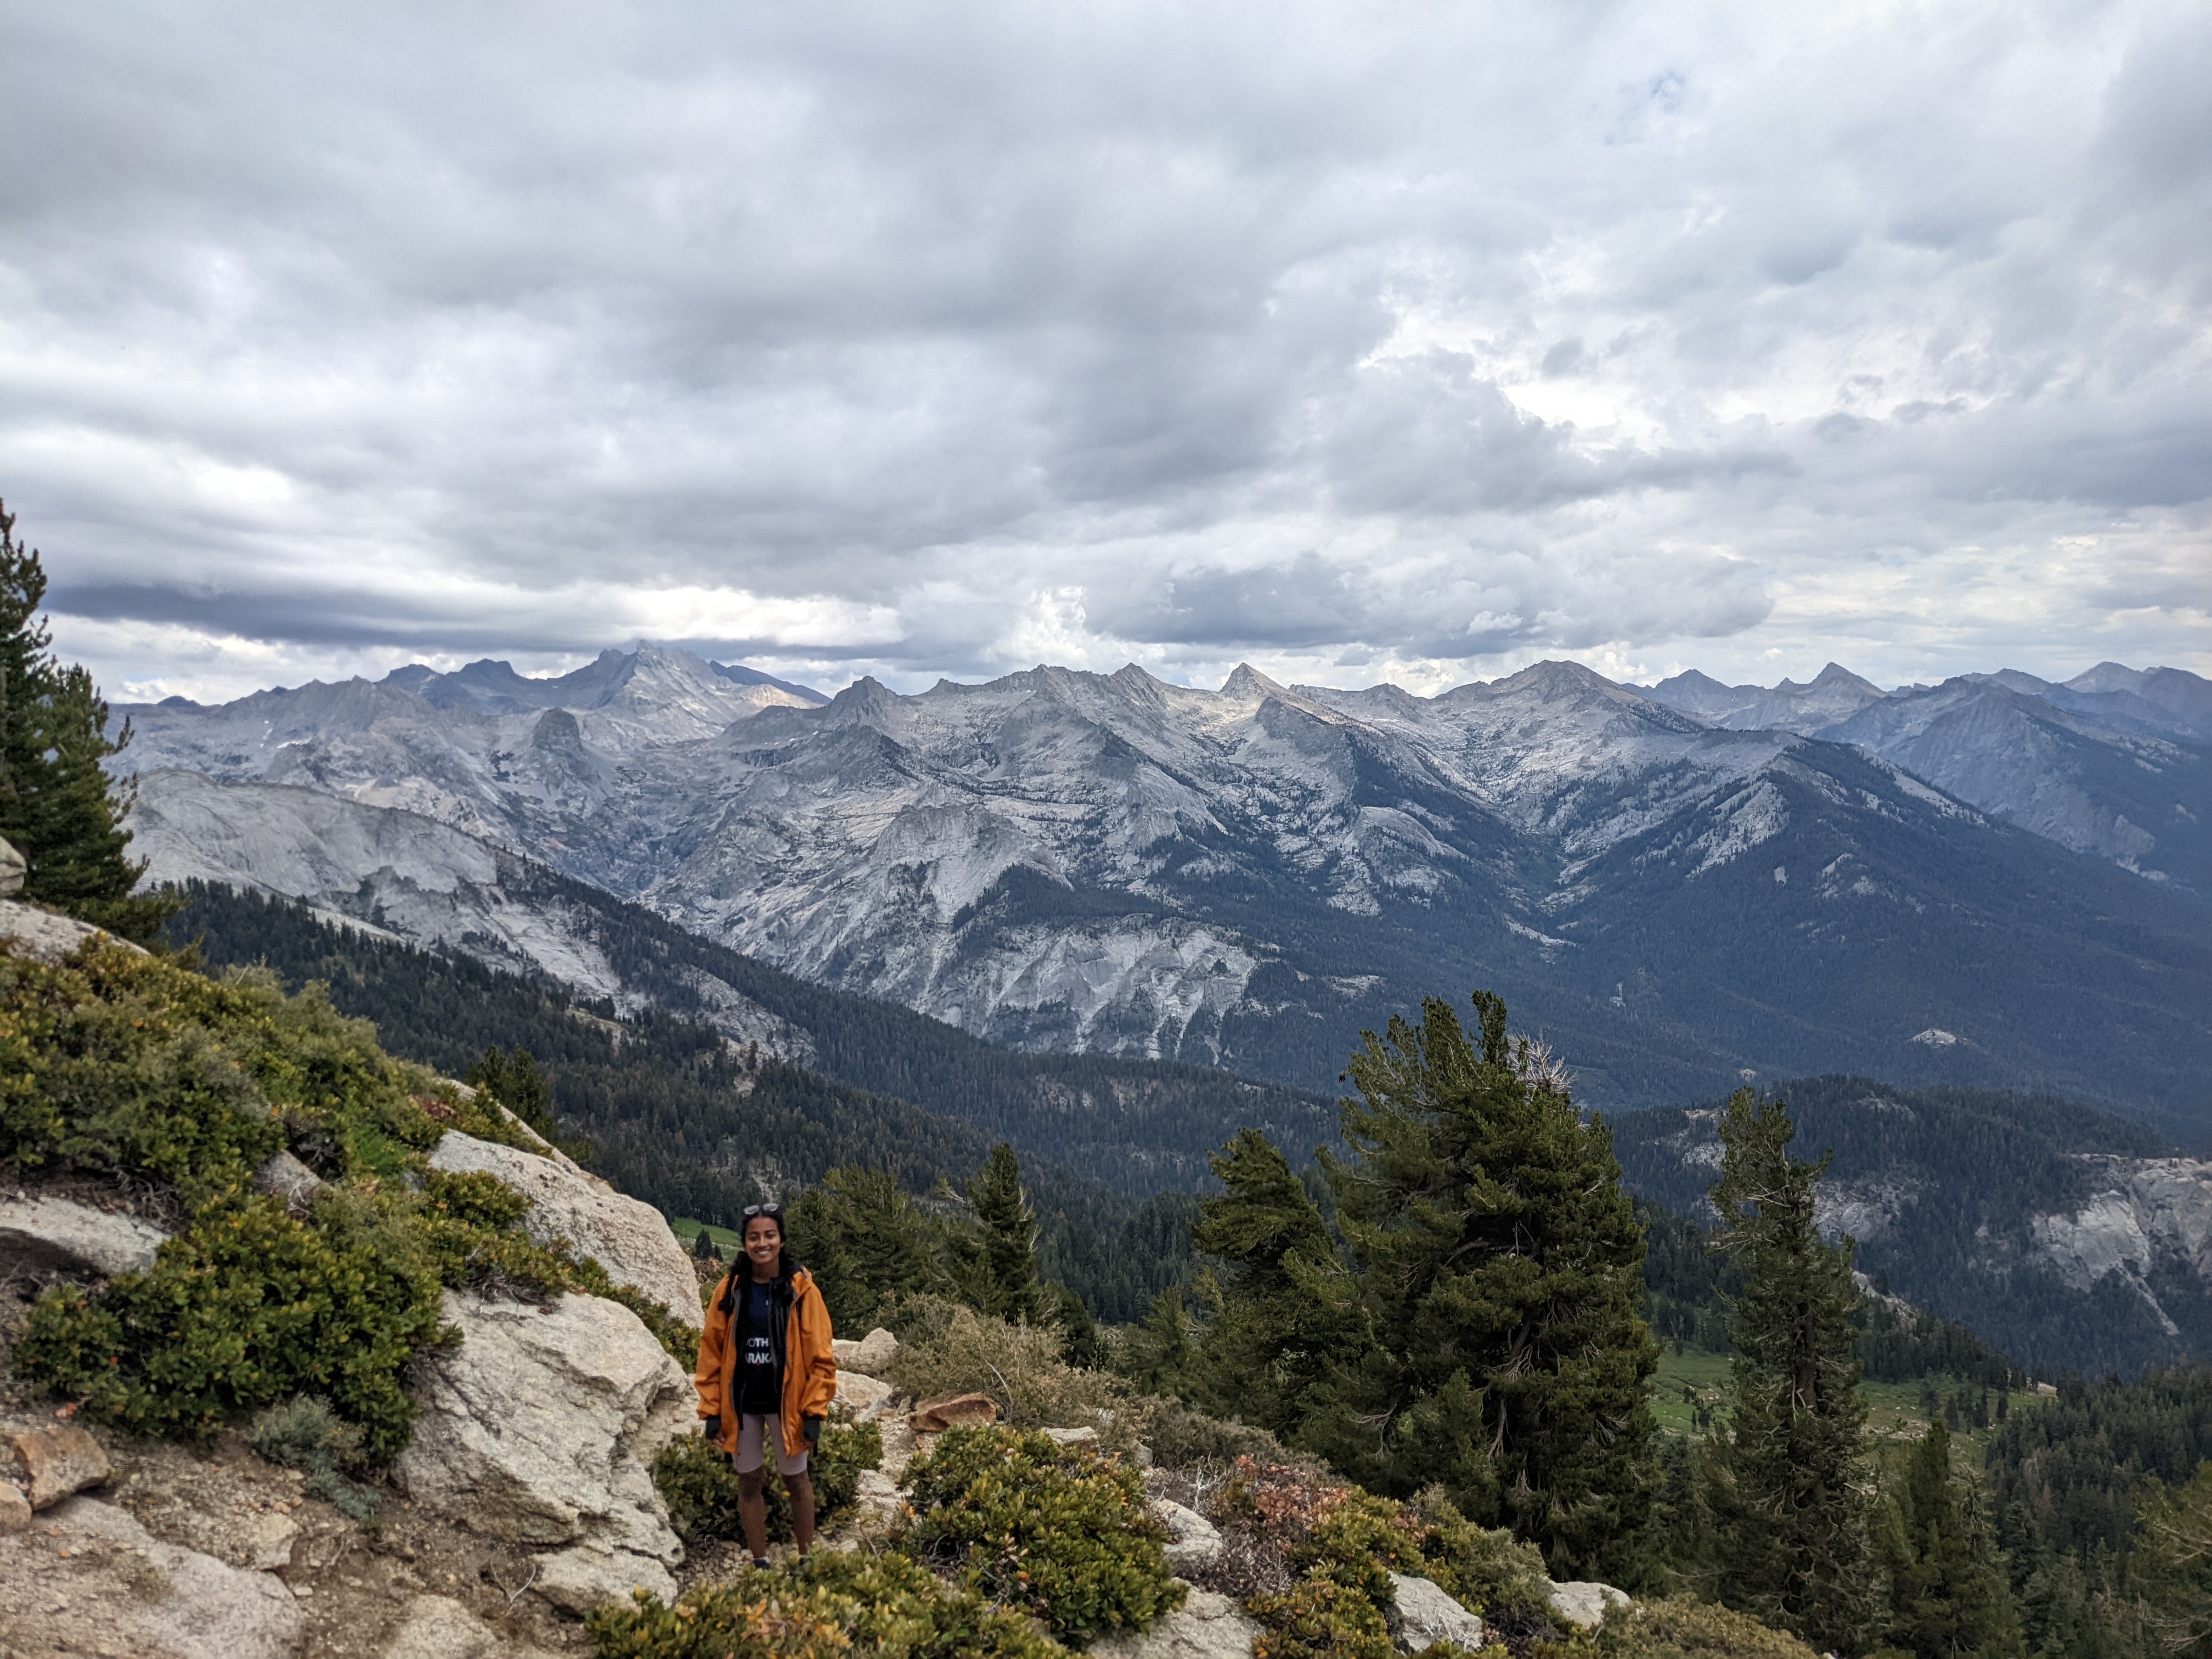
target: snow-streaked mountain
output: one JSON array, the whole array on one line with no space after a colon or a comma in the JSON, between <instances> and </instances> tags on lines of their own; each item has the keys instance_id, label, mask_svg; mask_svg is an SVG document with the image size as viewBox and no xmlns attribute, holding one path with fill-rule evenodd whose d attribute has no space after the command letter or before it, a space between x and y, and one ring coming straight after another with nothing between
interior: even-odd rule
<instances>
[{"instance_id":1,"label":"snow-streaked mountain","mask_svg":"<svg viewBox=\"0 0 2212 1659\"><path fill-rule=\"evenodd\" d=\"M822 983L899 1002L1018 1047L1182 1057L1326 1087L1358 1036L1429 993L1498 988L1583 1070L1586 1097L1609 1103L1685 1097L1736 1076L1849 1067L1900 1079L2047 1082L2099 1098L2212 1118L2212 932L2201 903L2017 830L1870 751L1778 729L1729 730L1567 663L1423 698L1389 686L1354 691L1283 686L1243 668L1218 692L1165 684L1133 666L1107 676L1049 668L903 696L865 679L826 702L751 684L680 652L646 647L552 683L491 665L262 693L220 708L137 708L133 763L304 790L420 815L645 904L696 933ZM175 848L218 843L224 830L209 816L165 830ZM1851 718L1914 705L1891 696Z\"/></svg>"}]
</instances>

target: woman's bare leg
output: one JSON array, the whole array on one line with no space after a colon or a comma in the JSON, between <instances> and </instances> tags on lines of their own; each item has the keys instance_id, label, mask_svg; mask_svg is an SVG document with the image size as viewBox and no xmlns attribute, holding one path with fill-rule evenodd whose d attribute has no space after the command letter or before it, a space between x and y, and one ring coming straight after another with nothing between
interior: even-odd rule
<instances>
[{"instance_id":1,"label":"woman's bare leg","mask_svg":"<svg viewBox=\"0 0 2212 1659\"><path fill-rule=\"evenodd\" d=\"M802 1554L810 1549L813 1540L816 1504L810 1473L803 1472L783 1478L793 1504L797 1547Z\"/></svg>"}]
</instances>

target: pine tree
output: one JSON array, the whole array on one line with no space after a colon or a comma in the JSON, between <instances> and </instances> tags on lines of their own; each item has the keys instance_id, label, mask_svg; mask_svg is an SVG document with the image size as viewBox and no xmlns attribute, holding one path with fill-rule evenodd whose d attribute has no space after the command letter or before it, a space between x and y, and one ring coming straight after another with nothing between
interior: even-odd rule
<instances>
[{"instance_id":1,"label":"pine tree","mask_svg":"<svg viewBox=\"0 0 2212 1659\"><path fill-rule=\"evenodd\" d=\"M1558 1577L1627 1577L1654 1484L1647 1450L1654 1428L1644 1389L1658 1354L1641 1317L1643 1242L1602 1121L1582 1122L1560 1076L1527 1045L1509 1042L1504 1002L1478 991L1479 1048L1444 1002L1427 1000L1420 1025L1394 1018L1385 1040L1368 1035L1349 1072L1362 1097L1341 1109L1350 1162L1323 1159L1352 1261L1349 1272L1284 1258L1292 1277L1340 1335L1338 1360L1314 1386L1297 1438L1363 1485L1401 1495L1439 1480L1463 1513L1488 1525L1504 1522L1543 1548Z\"/></svg>"},{"instance_id":2,"label":"pine tree","mask_svg":"<svg viewBox=\"0 0 2212 1659\"><path fill-rule=\"evenodd\" d=\"M1856 1640L1869 1603L1865 1506L1856 1486L1865 1447L1850 1244L1825 1245L1815 1227L1814 1193L1826 1166L1793 1159L1787 1150L1795 1132L1783 1103L1759 1104L1747 1088L1735 1095L1721 1123L1722 1175L1711 1194L1723 1221L1717 1244L1746 1270L1734 1334L1730 1424L1714 1449L1709 1503L1716 1518L1718 1599L1822 1646L1845 1650Z\"/></svg>"},{"instance_id":3,"label":"pine tree","mask_svg":"<svg viewBox=\"0 0 2212 1659\"><path fill-rule=\"evenodd\" d=\"M1220 1305L1197 1352L1189 1355L1181 1388L1196 1404L1289 1437L1304 1413L1306 1395L1345 1334L1324 1317L1330 1300L1310 1289L1316 1275L1341 1271L1338 1255L1318 1207L1281 1152L1258 1131L1247 1128L1208 1160L1224 1191L1204 1200L1191 1237L1197 1249L1225 1263L1226 1274L1217 1288Z\"/></svg>"},{"instance_id":4,"label":"pine tree","mask_svg":"<svg viewBox=\"0 0 2212 1659\"><path fill-rule=\"evenodd\" d=\"M1002 1143L994 1147L969 1190L969 1200L982 1231L978 1297L980 1310L1009 1320L1037 1322L1045 1310L1036 1276L1035 1217L1021 1186L1018 1160L1011 1146Z\"/></svg>"},{"instance_id":5,"label":"pine tree","mask_svg":"<svg viewBox=\"0 0 2212 1659\"><path fill-rule=\"evenodd\" d=\"M135 781L112 781L104 764L129 744L132 732L127 719L112 738L107 733L109 710L84 667L58 662L40 610L48 585L39 552L14 538L15 519L0 506L0 833L23 855L28 866L21 896L137 942L149 942L183 902L167 894L132 896L145 865L125 855L132 834L123 826L135 799Z\"/></svg>"},{"instance_id":6,"label":"pine tree","mask_svg":"<svg viewBox=\"0 0 2212 1659\"><path fill-rule=\"evenodd\" d=\"M1950 1469L1952 1435L1938 1420L1915 1447L1907 1462L1903 1489L1885 1508L1879 1549L1888 1584L1888 1644L1924 1659L1957 1659L1965 1655L2013 1656L2023 1650L2012 1599L1983 1531L1962 1509Z\"/></svg>"},{"instance_id":7,"label":"pine tree","mask_svg":"<svg viewBox=\"0 0 2212 1659\"><path fill-rule=\"evenodd\" d=\"M951 1291L953 1279L937 1255L937 1230L887 1171L854 1165L831 1170L792 1206L786 1220L793 1251L811 1270L825 1297L835 1327L864 1330L887 1301L904 1294Z\"/></svg>"},{"instance_id":8,"label":"pine tree","mask_svg":"<svg viewBox=\"0 0 2212 1659\"><path fill-rule=\"evenodd\" d=\"M2169 1651L2200 1656L2212 1651L2212 1462L2205 1462L2186 1485L2172 1490L2154 1480L2138 1505L2130 1581L2142 1589L2149 1626Z\"/></svg>"}]
</instances>

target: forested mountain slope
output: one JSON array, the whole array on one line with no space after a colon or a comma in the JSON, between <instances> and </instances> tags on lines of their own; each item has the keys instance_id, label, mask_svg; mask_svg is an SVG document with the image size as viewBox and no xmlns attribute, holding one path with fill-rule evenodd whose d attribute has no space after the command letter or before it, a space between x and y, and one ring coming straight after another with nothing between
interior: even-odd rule
<instances>
[{"instance_id":1,"label":"forested mountain slope","mask_svg":"<svg viewBox=\"0 0 2212 1659\"><path fill-rule=\"evenodd\" d=\"M2212 1352L2212 1164L2179 1156L2147 1127L2053 1097L1954 1088L1900 1090L1855 1077L1827 1076L1777 1086L1798 1127L1797 1156L1834 1158L1819 1192L1822 1229L1859 1240L1859 1265L1914 1302L1967 1325L1985 1340L2039 1370L2070 1368L2091 1376ZM1615 1123L1614 1144L1630 1188L1680 1213L1699 1214L1718 1164L1717 1103L1623 1115Z\"/></svg>"},{"instance_id":2,"label":"forested mountain slope","mask_svg":"<svg viewBox=\"0 0 2212 1659\"><path fill-rule=\"evenodd\" d=\"M491 1047L526 1048L546 1070L563 1127L592 1139L597 1172L666 1212L734 1226L743 1204L793 1194L830 1169L856 1163L892 1172L909 1192L926 1195L942 1180L963 1188L1001 1133L781 1061L750 1056L711 1026L652 1009L618 1021L611 1005L578 997L558 985L495 971L465 957L432 953L319 919L295 903L203 885L168 928L172 939L197 944L206 968L265 963L292 989L320 980L340 1012L374 1021L387 1051L459 1077ZM1123 1245L1133 1224L1140 1237L1152 1224L1139 1200L1058 1164L1018 1138L1024 1182L1038 1212L1042 1270L1066 1280L1102 1318L1135 1319L1167 1279L1149 1270L1152 1253Z\"/></svg>"}]
</instances>

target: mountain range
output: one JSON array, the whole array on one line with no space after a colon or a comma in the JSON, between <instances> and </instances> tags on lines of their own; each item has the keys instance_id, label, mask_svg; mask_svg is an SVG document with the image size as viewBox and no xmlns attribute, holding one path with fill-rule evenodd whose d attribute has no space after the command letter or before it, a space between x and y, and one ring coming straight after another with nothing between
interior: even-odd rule
<instances>
[{"instance_id":1,"label":"mountain range","mask_svg":"<svg viewBox=\"0 0 2212 1659\"><path fill-rule=\"evenodd\" d=\"M665 647L641 646L557 679L531 679L497 662L263 692L226 704L132 707L143 792L136 825L154 878L237 881L342 910L370 890L395 933L518 957L596 995L617 995L564 915L518 872L541 866L646 907L687 932L817 983L906 1006L1012 1048L1183 1060L1327 1091L1358 1036L1430 994L1495 988L1577 1068L1584 1099L1612 1109L1698 1097L1740 1079L1848 1070L1900 1083L2057 1089L2199 1134L2212 1120L2212 916L2203 878L2212 784L2203 679L2103 667L2063 688L2008 672L1886 693L1838 670L1763 692L1684 675L1647 690L1561 662L1438 695L1283 686L1243 667L1217 692L1054 667L904 696L866 678L831 696Z\"/></svg>"}]
</instances>

